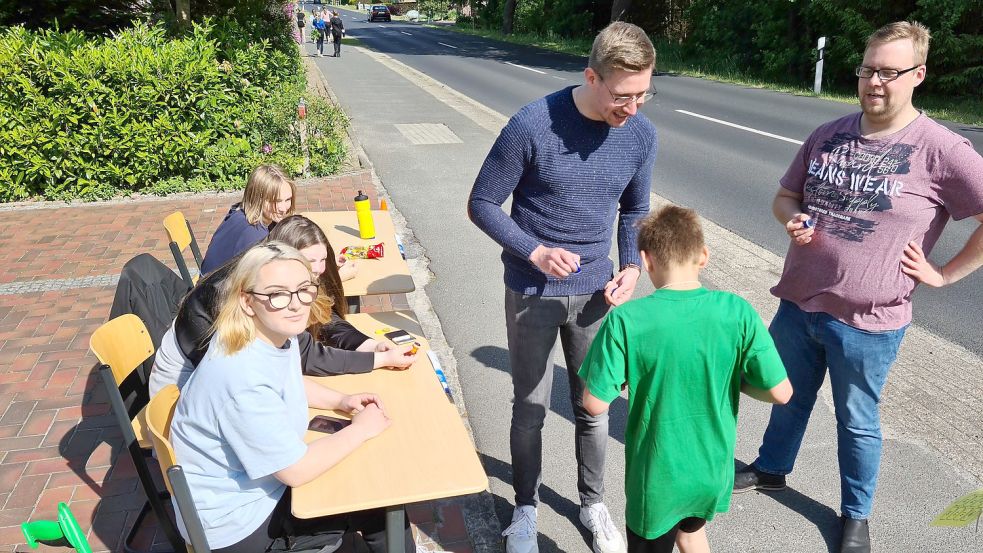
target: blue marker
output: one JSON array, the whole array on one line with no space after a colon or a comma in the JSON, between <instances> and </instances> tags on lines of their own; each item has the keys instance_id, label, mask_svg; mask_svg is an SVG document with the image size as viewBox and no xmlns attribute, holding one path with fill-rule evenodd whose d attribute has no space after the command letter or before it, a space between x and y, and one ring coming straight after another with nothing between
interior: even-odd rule
<instances>
[{"instance_id":1,"label":"blue marker","mask_svg":"<svg viewBox=\"0 0 983 553\"><path fill-rule=\"evenodd\" d=\"M809 218L804 221L803 222L803 228L808 229L808 228L812 228L815 226L815 222L813 218Z\"/></svg>"},{"instance_id":2,"label":"blue marker","mask_svg":"<svg viewBox=\"0 0 983 553\"><path fill-rule=\"evenodd\" d=\"M427 354L434 368L435 373L443 389L449 400L453 403L453 396L445 375L442 370L440 362L435 353L431 349Z\"/></svg>"},{"instance_id":3,"label":"blue marker","mask_svg":"<svg viewBox=\"0 0 983 553\"><path fill-rule=\"evenodd\" d=\"M576 269L574 272L574 274L579 273L581 272L581 268L578 262L576 265Z\"/></svg>"}]
</instances>

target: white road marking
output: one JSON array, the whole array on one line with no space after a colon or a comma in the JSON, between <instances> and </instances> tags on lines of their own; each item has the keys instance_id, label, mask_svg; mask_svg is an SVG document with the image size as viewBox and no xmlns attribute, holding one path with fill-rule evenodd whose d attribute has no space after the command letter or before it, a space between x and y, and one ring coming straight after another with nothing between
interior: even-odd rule
<instances>
[{"instance_id":1,"label":"white road marking","mask_svg":"<svg viewBox=\"0 0 983 553\"><path fill-rule=\"evenodd\" d=\"M457 48L459 47L448 44L440 42L438 42L438 44L455 49L459 49Z\"/></svg>"},{"instance_id":2,"label":"white road marking","mask_svg":"<svg viewBox=\"0 0 983 553\"><path fill-rule=\"evenodd\" d=\"M558 80L565 81L568 79L554 75L551 76L551 77Z\"/></svg>"},{"instance_id":3,"label":"white road marking","mask_svg":"<svg viewBox=\"0 0 983 553\"><path fill-rule=\"evenodd\" d=\"M505 63L509 65L530 71L540 74L547 74L543 71L539 70L525 66L506 61Z\"/></svg>"},{"instance_id":4,"label":"white road marking","mask_svg":"<svg viewBox=\"0 0 983 553\"><path fill-rule=\"evenodd\" d=\"M687 111L677 109L676 112L692 116L709 121L768 137L799 145L804 143L801 141L767 132L744 126L710 117Z\"/></svg>"},{"instance_id":5,"label":"white road marking","mask_svg":"<svg viewBox=\"0 0 983 553\"><path fill-rule=\"evenodd\" d=\"M412 33L407 32L403 31L400 31L402 34L412 36Z\"/></svg>"}]
</instances>

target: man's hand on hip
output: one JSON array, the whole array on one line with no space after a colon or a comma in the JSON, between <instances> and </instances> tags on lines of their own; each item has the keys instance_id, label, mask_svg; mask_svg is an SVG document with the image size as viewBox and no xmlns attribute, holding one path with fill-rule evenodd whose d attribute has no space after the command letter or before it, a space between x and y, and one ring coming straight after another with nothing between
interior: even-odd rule
<instances>
[{"instance_id":1,"label":"man's hand on hip","mask_svg":"<svg viewBox=\"0 0 983 553\"><path fill-rule=\"evenodd\" d=\"M640 274L640 269L633 266L626 268L615 275L613 279L606 284L604 288L604 295L605 299L609 305L616 306L620 305L631 299Z\"/></svg>"},{"instance_id":2,"label":"man's hand on hip","mask_svg":"<svg viewBox=\"0 0 983 553\"><path fill-rule=\"evenodd\" d=\"M943 287L946 283L942 270L934 265L928 260L920 246L916 242L912 241L907 244L904 250L904 256L901 260L902 267L902 271L913 278L917 281L933 287Z\"/></svg>"},{"instance_id":3,"label":"man's hand on hip","mask_svg":"<svg viewBox=\"0 0 983 553\"><path fill-rule=\"evenodd\" d=\"M528 259L544 273L550 275L560 278L564 278L568 276L572 273L578 272L580 268L580 256L559 247L550 248L541 244L533 250Z\"/></svg>"}]
</instances>

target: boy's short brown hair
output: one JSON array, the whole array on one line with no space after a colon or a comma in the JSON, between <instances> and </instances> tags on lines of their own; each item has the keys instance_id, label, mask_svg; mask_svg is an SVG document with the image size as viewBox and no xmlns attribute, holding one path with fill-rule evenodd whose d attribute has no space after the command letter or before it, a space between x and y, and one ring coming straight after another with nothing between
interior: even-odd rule
<instances>
[{"instance_id":1,"label":"boy's short brown hair","mask_svg":"<svg viewBox=\"0 0 983 553\"><path fill-rule=\"evenodd\" d=\"M631 23L616 21L607 26L598 34L593 43L588 62L588 66L600 75L602 79L608 77L615 70L623 70L631 72L636 72L655 68L656 54L653 44L643 29Z\"/></svg>"},{"instance_id":2,"label":"boy's short brown hair","mask_svg":"<svg viewBox=\"0 0 983 553\"><path fill-rule=\"evenodd\" d=\"M640 223L638 238L639 249L645 252L652 261L660 265L680 265L696 260L705 246L703 231L697 214L694 210L677 206L667 206L649 215Z\"/></svg>"}]
</instances>

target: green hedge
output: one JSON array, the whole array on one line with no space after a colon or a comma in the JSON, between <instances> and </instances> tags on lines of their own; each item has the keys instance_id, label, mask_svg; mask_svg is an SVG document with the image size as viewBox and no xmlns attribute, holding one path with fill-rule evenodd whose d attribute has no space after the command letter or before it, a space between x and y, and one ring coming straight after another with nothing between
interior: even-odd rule
<instances>
[{"instance_id":1,"label":"green hedge","mask_svg":"<svg viewBox=\"0 0 983 553\"><path fill-rule=\"evenodd\" d=\"M163 26L140 24L110 37L91 37L79 32L29 31L17 26L0 31L0 202L40 197L51 199L101 199L134 192L162 193L209 188L241 188L249 171L259 163L277 163L296 175L304 164L294 121L297 103L306 88L305 75L296 45L273 47L266 41L243 43L241 24L232 19L201 22L182 37L168 37ZM308 99L308 127L311 134L311 174L324 175L336 171L345 156L341 136L347 123L342 112L323 101Z\"/></svg>"}]
</instances>

